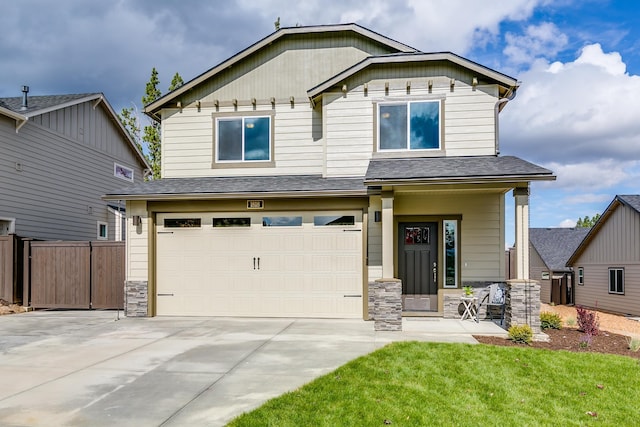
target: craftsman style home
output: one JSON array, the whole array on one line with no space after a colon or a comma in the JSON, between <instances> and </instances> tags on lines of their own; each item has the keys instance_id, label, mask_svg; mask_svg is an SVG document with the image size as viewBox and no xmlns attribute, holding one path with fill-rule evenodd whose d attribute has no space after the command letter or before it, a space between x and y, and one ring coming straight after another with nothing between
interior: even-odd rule
<instances>
[{"instance_id":1,"label":"craftsman style home","mask_svg":"<svg viewBox=\"0 0 640 427\"><path fill-rule=\"evenodd\" d=\"M594 226L589 231L568 260L567 264L576 272L575 300L576 304L622 314L640 315L640 195L617 195L605 210Z\"/></svg>"},{"instance_id":2,"label":"craftsman style home","mask_svg":"<svg viewBox=\"0 0 640 427\"><path fill-rule=\"evenodd\" d=\"M147 106L144 112L162 123L162 179L133 185L105 196L109 200L126 200L128 226L127 315L185 315L367 318L369 283L384 277L402 280L402 299L404 314L441 314L446 293L460 293L461 286L504 280L505 193L515 196L519 277L528 279L528 198L530 181L555 179L550 171L515 157L499 156L498 116L518 90L518 80L451 53L425 53L354 24L282 28Z\"/></svg>"},{"instance_id":3,"label":"craftsman style home","mask_svg":"<svg viewBox=\"0 0 640 427\"><path fill-rule=\"evenodd\" d=\"M132 182L143 181L143 172L149 166L102 93L63 95L29 96L25 85L22 97L0 98L0 177L2 184L0 191L0 235L16 234L22 237L49 240L122 240L124 236L124 204L102 200L104 193Z\"/></svg>"}]
</instances>

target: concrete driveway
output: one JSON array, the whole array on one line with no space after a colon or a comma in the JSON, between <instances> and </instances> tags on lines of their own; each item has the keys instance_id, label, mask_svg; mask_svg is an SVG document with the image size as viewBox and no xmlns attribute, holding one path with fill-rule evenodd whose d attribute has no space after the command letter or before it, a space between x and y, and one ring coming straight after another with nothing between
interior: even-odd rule
<instances>
[{"instance_id":1,"label":"concrete driveway","mask_svg":"<svg viewBox=\"0 0 640 427\"><path fill-rule=\"evenodd\" d=\"M404 319L403 332L373 332L373 322L358 320L212 318L185 317L123 318L114 311L39 311L0 317L0 425L7 426L144 426L223 425L237 415L261 405L268 399L297 388L353 359L394 341L411 340L475 343L470 334L505 334L504 330L491 322L458 321L439 318Z\"/></svg>"}]
</instances>

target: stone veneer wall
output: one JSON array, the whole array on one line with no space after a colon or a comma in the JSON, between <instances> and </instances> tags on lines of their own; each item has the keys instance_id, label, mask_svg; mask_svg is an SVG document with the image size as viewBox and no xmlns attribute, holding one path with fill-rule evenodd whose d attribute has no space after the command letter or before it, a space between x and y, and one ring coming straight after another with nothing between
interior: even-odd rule
<instances>
[{"instance_id":1,"label":"stone veneer wall","mask_svg":"<svg viewBox=\"0 0 640 427\"><path fill-rule=\"evenodd\" d=\"M531 328L535 336L541 335L540 320L540 308L541 304L540 297L540 286L536 281L524 280L508 280L505 313L505 324L507 329L513 325L521 325L528 324Z\"/></svg>"},{"instance_id":2,"label":"stone veneer wall","mask_svg":"<svg viewBox=\"0 0 640 427\"><path fill-rule=\"evenodd\" d=\"M125 316L130 317L148 317L148 281L126 281L125 286Z\"/></svg>"},{"instance_id":3,"label":"stone veneer wall","mask_svg":"<svg viewBox=\"0 0 640 427\"><path fill-rule=\"evenodd\" d=\"M379 331L402 331L402 301L401 297L402 291L402 282L397 279L380 279L369 284L368 311L369 318L374 320L374 330Z\"/></svg>"}]
</instances>

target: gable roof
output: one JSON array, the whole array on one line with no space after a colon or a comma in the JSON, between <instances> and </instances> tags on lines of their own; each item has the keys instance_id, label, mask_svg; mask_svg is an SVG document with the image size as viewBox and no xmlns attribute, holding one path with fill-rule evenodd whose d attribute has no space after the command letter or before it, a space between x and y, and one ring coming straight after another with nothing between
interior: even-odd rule
<instances>
[{"instance_id":1,"label":"gable roof","mask_svg":"<svg viewBox=\"0 0 640 427\"><path fill-rule=\"evenodd\" d=\"M311 26L291 27L284 27L278 30L208 70L171 92L159 98L145 107L144 112L152 116L167 103L168 103L191 89L253 54L263 48L287 36L299 34L325 33L338 32L352 32L377 42L390 48L398 52L418 52L416 49L380 34L354 23L344 24Z\"/></svg>"},{"instance_id":2,"label":"gable roof","mask_svg":"<svg viewBox=\"0 0 640 427\"><path fill-rule=\"evenodd\" d=\"M313 99L331 87L365 69L378 64L394 64L423 62L444 61L450 62L472 71L503 86L506 90L505 98L517 89L518 85L517 79L513 78L472 61L450 52L437 52L433 53L415 52L411 53L404 53L374 56L370 56L313 88L308 91L309 98Z\"/></svg>"},{"instance_id":3,"label":"gable roof","mask_svg":"<svg viewBox=\"0 0 640 427\"><path fill-rule=\"evenodd\" d=\"M640 195L616 195L611 203L610 203L601 216L581 242L567 261L567 265L572 265L588 246L598 233L602 227L618 207L623 206L627 206L640 215Z\"/></svg>"},{"instance_id":4,"label":"gable roof","mask_svg":"<svg viewBox=\"0 0 640 427\"><path fill-rule=\"evenodd\" d=\"M421 158L383 159L371 159L364 181L366 185L433 183L446 183L467 181L480 182L528 182L534 180L552 180L556 178L550 170L533 164L513 156L479 156L475 157L443 157Z\"/></svg>"},{"instance_id":5,"label":"gable roof","mask_svg":"<svg viewBox=\"0 0 640 427\"><path fill-rule=\"evenodd\" d=\"M566 265L568 260L590 229L588 228L529 228L529 239L532 245L538 253L547 267L553 271L561 272L570 270Z\"/></svg>"},{"instance_id":6,"label":"gable roof","mask_svg":"<svg viewBox=\"0 0 640 427\"><path fill-rule=\"evenodd\" d=\"M29 96L26 109L22 109L23 97L16 97L0 98L0 114L3 114L16 120L16 132L32 117L44 114L86 102L94 102L93 106L96 107L101 103L105 106L107 113L138 158L138 159L145 169L151 169L144 156L131 137L126 129L122 124L118 116L102 93L85 93L81 94L46 95L42 96Z\"/></svg>"}]
</instances>

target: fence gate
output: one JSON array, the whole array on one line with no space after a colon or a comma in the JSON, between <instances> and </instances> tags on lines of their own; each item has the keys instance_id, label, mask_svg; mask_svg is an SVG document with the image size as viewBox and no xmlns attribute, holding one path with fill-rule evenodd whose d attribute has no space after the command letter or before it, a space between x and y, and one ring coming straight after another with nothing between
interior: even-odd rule
<instances>
[{"instance_id":1,"label":"fence gate","mask_svg":"<svg viewBox=\"0 0 640 427\"><path fill-rule=\"evenodd\" d=\"M12 234L0 236L0 297L10 303L15 303L20 302L21 292L21 271L18 267L21 260L21 248L18 242L18 237Z\"/></svg>"},{"instance_id":2,"label":"fence gate","mask_svg":"<svg viewBox=\"0 0 640 427\"><path fill-rule=\"evenodd\" d=\"M30 306L34 308L99 308L108 309L123 308L123 295L125 248L124 242L94 242L48 241L37 242L25 242L25 249L29 254L29 275L25 274L25 288L30 288Z\"/></svg>"}]
</instances>

